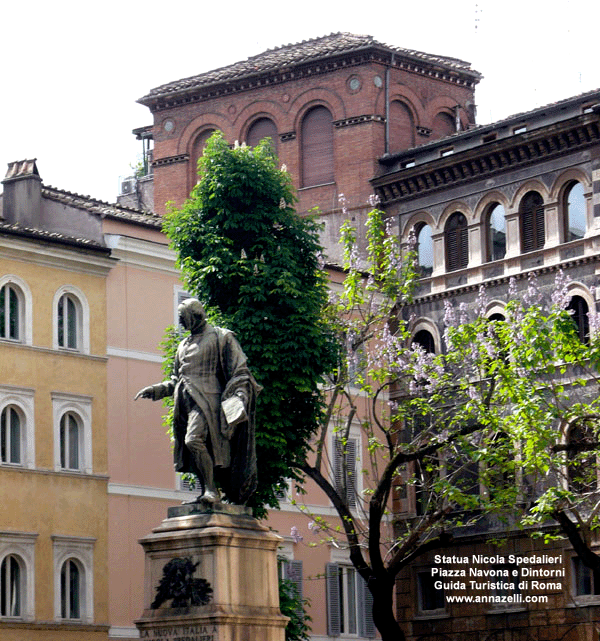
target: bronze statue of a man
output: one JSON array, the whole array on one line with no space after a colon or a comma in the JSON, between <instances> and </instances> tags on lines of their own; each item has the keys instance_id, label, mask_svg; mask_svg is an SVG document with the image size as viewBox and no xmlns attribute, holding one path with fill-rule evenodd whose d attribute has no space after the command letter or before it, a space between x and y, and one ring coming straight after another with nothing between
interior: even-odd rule
<instances>
[{"instance_id":1,"label":"bronze statue of a man","mask_svg":"<svg viewBox=\"0 0 600 641\"><path fill-rule=\"evenodd\" d=\"M246 358L233 333L228 330L212 326L207 323L204 308L197 299L187 299L178 308L180 323L192 333L179 343L176 355L173 373L169 380L143 388L136 396L156 400L172 395L174 399L174 461L177 472L193 472L199 479L203 492L198 499L213 503L221 499L220 487L226 499L235 504L245 504L256 488L256 465L254 419L255 400L260 388L247 367Z\"/></svg>"}]
</instances>

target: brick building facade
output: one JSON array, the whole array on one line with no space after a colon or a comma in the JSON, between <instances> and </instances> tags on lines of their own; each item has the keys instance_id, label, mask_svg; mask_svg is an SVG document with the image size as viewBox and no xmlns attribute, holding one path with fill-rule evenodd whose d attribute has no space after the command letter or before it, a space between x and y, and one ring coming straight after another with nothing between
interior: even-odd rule
<instances>
[{"instance_id":1,"label":"brick building facade","mask_svg":"<svg viewBox=\"0 0 600 641\"><path fill-rule=\"evenodd\" d=\"M167 200L180 206L197 180L197 162L208 136L216 129L223 131L227 140L254 143L266 135L271 137L281 163L286 166L298 191L298 212L304 213L318 206L325 224L324 240L331 261L338 257L337 241L341 217L339 199L342 193L352 214L359 216L365 212L372 189L370 180L380 172L378 158L465 129L474 124L473 90L481 76L465 62L384 45L367 36L339 33L321 38L274 49L233 65L157 87L138 101L150 109L152 116L154 205L156 213L164 213Z\"/></svg>"}]
</instances>

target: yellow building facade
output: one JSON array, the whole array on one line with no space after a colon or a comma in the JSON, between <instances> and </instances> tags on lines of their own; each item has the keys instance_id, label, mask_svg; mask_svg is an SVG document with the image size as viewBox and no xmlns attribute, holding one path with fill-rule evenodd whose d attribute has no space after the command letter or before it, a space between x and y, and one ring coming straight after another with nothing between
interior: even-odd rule
<instances>
[{"instance_id":1,"label":"yellow building facade","mask_svg":"<svg viewBox=\"0 0 600 641\"><path fill-rule=\"evenodd\" d=\"M41 183L34 163L13 163L4 182L0 228L0 562L0 637L4 640L92 641L108 638L107 517L107 430L106 279L113 265L109 250L93 239L49 231Z\"/></svg>"}]
</instances>

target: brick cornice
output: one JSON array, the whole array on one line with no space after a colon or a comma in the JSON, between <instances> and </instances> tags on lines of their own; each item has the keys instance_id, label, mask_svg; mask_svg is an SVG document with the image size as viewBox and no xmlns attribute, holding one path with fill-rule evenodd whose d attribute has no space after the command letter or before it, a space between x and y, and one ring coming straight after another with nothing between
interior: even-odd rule
<instances>
[{"instance_id":1,"label":"brick cornice","mask_svg":"<svg viewBox=\"0 0 600 641\"><path fill-rule=\"evenodd\" d=\"M296 64L276 71L272 70L246 74L238 78L218 80L187 87L176 88L164 93L151 94L137 101L155 112L181 106L191 103L203 102L238 93L322 75L348 68L374 63L433 78L457 85L472 88L479 82L480 75L472 70L448 67L442 63L436 64L430 61L370 46L363 49L317 59L304 64Z\"/></svg>"},{"instance_id":2,"label":"brick cornice","mask_svg":"<svg viewBox=\"0 0 600 641\"><path fill-rule=\"evenodd\" d=\"M356 116L334 121L333 124L334 128L339 128L371 122L385 123L385 117L375 114L367 114L365 115Z\"/></svg>"},{"instance_id":3,"label":"brick cornice","mask_svg":"<svg viewBox=\"0 0 600 641\"><path fill-rule=\"evenodd\" d=\"M189 160L189 154L186 153L182 154L160 158L156 158L152 164L152 168L168 165L186 162Z\"/></svg>"}]
</instances>

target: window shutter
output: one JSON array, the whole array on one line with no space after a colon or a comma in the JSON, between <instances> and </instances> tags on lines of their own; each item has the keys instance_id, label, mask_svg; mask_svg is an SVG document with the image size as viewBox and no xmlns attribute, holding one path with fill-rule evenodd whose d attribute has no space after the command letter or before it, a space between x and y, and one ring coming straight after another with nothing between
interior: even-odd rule
<instances>
[{"instance_id":1,"label":"window shutter","mask_svg":"<svg viewBox=\"0 0 600 641\"><path fill-rule=\"evenodd\" d=\"M466 217L460 213L454 213L448 220L445 231L447 270L452 271L467 267L468 263L468 229Z\"/></svg>"},{"instance_id":2,"label":"window shutter","mask_svg":"<svg viewBox=\"0 0 600 641\"><path fill-rule=\"evenodd\" d=\"M357 572L356 574L358 578L358 591L359 607L358 612L360 613L359 628L359 635L368 638L375 638L376 634L376 630L373 618L373 596L368 587L367 583Z\"/></svg>"},{"instance_id":3,"label":"window shutter","mask_svg":"<svg viewBox=\"0 0 600 641\"><path fill-rule=\"evenodd\" d=\"M271 144L273 149L277 154L277 147L278 139L276 125L268 118L259 118L249 128L246 138L247 146L254 147L264 138L270 138Z\"/></svg>"},{"instance_id":4,"label":"window shutter","mask_svg":"<svg viewBox=\"0 0 600 641\"><path fill-rule=\"evenodd\" d=\"M284 574L285 578L294 584L298 598L302 601L303 597L303 562L300 560L287 560L284 565ZM301 602L297 611L299 616L303 616L304 612L303 604Z\"/></svg>"},{"instance_id":5,"label":"window shutter","mask_svg":"<svg viewBox=\"0 0 600 641\"><path fill-rule=\"evenodd\" d=\"M535 216L536 223L535 227L536 237L536 249L543 248L545 243L545 230L544 211L543 204L541 204L536 207Z\"/></svg>"},{"instance_id":6,"label":"window shutter","mask_svg":"<svg viewBox=\"0 0 600 641\"><path fill-rule=\"evenodd\" d=\"M315 107L309 111L303 119L301 131L302 173L302 185L305 187L334 182L333 146L333 123L331 113L324 107Z\"/></svg>"},{"instance_id":7,"label":"window shutter","mask_svg":"<svg viewBox=\"0 0 600 641\"><path fill-rule=\"evenodd\" d=\"M334 464L335 486L337 492L347 501L349 508L355 509L357 504L356 495L356 473L357 443L356 439L348 439L344 445L342 439L336 437L334 441Z\"/></svg>"},{"instance_id":8,"label":"window shutter","mask_svg":"<svg viewBox=\"0 0 600 641\"><path fill-rule=\"evenodd\" d=\"M341 631L340 610L339 567L337 564L331 563L326 564L326 589L327 611L327 632L329 636L340 636Z\"/></svg>"},{"instance_id":9,"label":"window shutter","mask_svg":"<svg viewBox=\"0 0 600 641\"><path fill-rule=\"evenodd\" d=\"M528 192L523 198L520 208L521 249L523 254L543 247L545 243L545 232L544 209L543 200L540 194L536 192Z\"/></svg>"}]
</instances>

